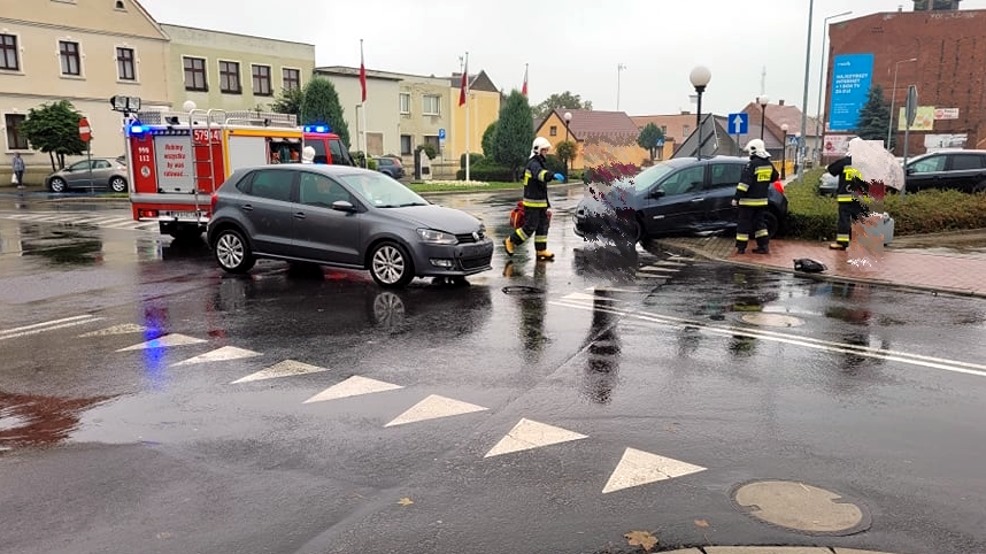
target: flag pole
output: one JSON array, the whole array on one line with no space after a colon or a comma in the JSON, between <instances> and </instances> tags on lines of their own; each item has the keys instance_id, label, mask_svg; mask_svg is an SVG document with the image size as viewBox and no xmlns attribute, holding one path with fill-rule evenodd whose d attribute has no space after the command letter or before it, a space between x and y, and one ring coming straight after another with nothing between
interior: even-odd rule
<instances>
[{"instance_id":1,"label":"flag pole","mask_svg":"<svg viewBox=\"0 0 986 554\"><path fill-rule=\"evenodd\" d=\"M465 171L466 181L471 182L470 167L471 158L470 145L470 137L471 133L469 112L470 108L469 98L470 92L469 88L468 61L468 50L465 56L464 79L465 87L465 117L466 135L465 146L466 150Z\"/></svg>"},{"instance_id":2,"label":"flag pole","mask_svg":"<svg viewBox=\"0 0 986 554\"><path fill-rule=\"evenodd\" d=\"M366 114L366 96L364 92L362 99L361 120L362 142L362 149L364 161L364 168L368 168L368 157L369 157L367 141ZM361 66L365 69L363 50L363 39L360 39L361 59Z\"/></svg>"}]
</instances>

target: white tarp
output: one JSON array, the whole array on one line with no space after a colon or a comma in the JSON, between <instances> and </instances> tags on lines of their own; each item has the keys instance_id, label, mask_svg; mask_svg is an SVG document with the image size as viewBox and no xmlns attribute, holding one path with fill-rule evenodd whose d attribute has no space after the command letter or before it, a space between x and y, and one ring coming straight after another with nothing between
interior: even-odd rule
<instances>
[{"instance_id":1,"label":"white tarp","mask_svg":"<svg viewBox=\"0 0 986 554\"><path fill-rule=\"evenodd\" d=\"M899 190L903 189L905 180L903 168L893 154L884 149L879 141L871 142L856 138L849 141L848 153L852 160L852 166L861 172L863 179L870 183L881 183L887 187Z\"/></svg>"}]
</instances>

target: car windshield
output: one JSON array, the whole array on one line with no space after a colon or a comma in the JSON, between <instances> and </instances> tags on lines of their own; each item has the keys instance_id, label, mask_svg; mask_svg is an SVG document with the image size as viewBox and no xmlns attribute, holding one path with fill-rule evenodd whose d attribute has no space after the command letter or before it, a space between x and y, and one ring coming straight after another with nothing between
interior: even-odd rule
<instances>
[{"instance_id":1,"label":"car windshield","mask_svg":"<svg viewBox=\"0 0 986 554\"><path fill-rule=\"evenodd\" d=\"M381 173L359 173L339 176L340 180L350 187L354 192L370 205L379 208L392 208L410 206L422 206L430 204L410 189L386 175Z\"/></svg>"},{"instance_id":2,"label":"car windshield","mask_svg":"<svg viewBox=\"0 0 986 554\"><path fill-rule=\"evenodd\" d=\"M655 183L662 179L676 169L670 163L664 162L651 167L642 172L635 177L623 181L626 182L631 182L636 190L640 192L646 191Z\"/></svg>"}]
</instances>

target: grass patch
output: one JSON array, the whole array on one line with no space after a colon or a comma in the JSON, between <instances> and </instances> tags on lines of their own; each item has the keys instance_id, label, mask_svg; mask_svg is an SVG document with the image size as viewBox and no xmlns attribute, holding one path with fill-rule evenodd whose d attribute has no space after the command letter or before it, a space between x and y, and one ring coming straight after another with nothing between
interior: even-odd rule
<instances>
[{"instance_id":1,"label":"grass patch","mask_svg":"<svg viewBox=\"0 0 986 554\"><path fill-rule=\"evenodd\" d=\"M951 190L928 190L913 194L908 194L902 197L897 194L888 195L883 202L870 203L871 210L889 213L895 222L894 235L898 236L975 229L986 227L986 194L972 194ZM804 181L794 181L784 190L789 202L789 216L785 224L784 236L808 240L832 240L835 236L838 217L838 204L834 197L817 195L818 180L825 169L816 169L806 172Z\"/></svg>"}]
</instances>

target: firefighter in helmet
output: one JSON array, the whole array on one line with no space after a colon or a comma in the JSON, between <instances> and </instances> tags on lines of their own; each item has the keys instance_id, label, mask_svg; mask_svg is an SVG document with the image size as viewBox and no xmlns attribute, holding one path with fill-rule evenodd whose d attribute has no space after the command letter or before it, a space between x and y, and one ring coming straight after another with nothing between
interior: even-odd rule
<instances>
[{"instance_id":1,"label":"firefighter in helmet","mask_svg":"<svg viewBox=\"0 0 986 554\"><path fill-rule=\"evenodd\" d=\"M828 165L827 171L833 176L838 178L837 198L838 206L837 242L830 244L830 248L836 250L846 250L850 243L852 226L854 222L868 214L868 208L859 199L868 192L868 185L863 179L861 172L852 166L852 150L853 142L850 141L850 154Z\"/></svg>"},{"instance_id":2,"label":"firefighter in helmet","mask_svg":"<svg viewBox=\"0 0 986 554\"><path fill-rule=\"evenodd\" d=\"M524 210L524 225L504 240L504 245L508 255L513 256L516 246L526 242L533 234L537 260L554 260L554 254L547 249L547 238L549 227L548 210L549 206L547 184L553 180L561 181L565 178L559 173L551 174L547 168L546 156L551 146L550 142L542 137L537 137L532 144L532 154L526 165L523 178L524 188L523 204Z\"/></svg>"},{"instance_id":3,"label":"firefighter in helmet","mask_svg":"<svg viewBox=\"0 0 986 554\"><path fill-rule=\"evenodd\" d=\"M779 178L778 172L769 160L770 156L762 139L754 139L749 142L746 149L750 156L750 161L744 169L733 200L733 205L739 207L736 241L736 246L738 254L744 254L750 239L750 233L754 233L758 247L752 251L759 254L769 254L769 234L766 223L769 187Z\"/></svg>"}]
</instances>

